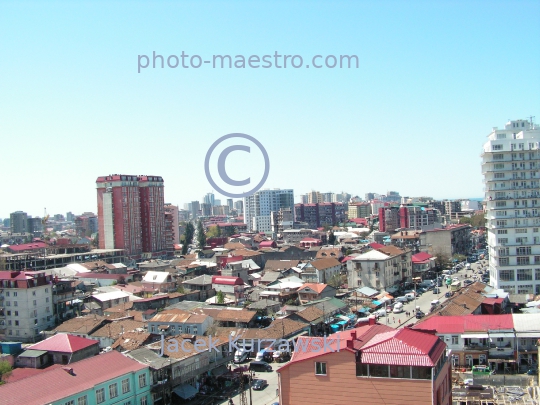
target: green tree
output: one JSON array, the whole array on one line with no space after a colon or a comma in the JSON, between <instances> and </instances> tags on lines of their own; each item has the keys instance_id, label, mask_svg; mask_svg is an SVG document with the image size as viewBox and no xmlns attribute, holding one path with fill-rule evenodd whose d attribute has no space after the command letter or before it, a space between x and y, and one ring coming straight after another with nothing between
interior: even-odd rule
<instances>
[{"instance_id":1,"label":"green tree","mask_svg":"<svg viewBox=\"0 0 540 405\"><path fill-rule=\"evenodd\" d=\"M346 276L343 276L339 274L336 274L329 279L327 283L328 285L337 289L341 287L346 281Z\"/></svg>"},{"instance_id":2,"label":"green tree","mask_svg":"<svg viewBox=\"0 0 540 405\"><path fill-rule=\"evenodd\" d=\"M197 226L197 238L198 246L200 249L204 249L206 245L206 236L204 228L201 220L199 220Z\"/></svg>"},{"instance_id":3,"label":"green tree","mask_svg":"<svg viewBox=\"0 0 540 405\"><path fill-rule=\"evenodd\" d=\"M218 291L216 295L216 300L217 304L224 304L225 300L225 297L222 291Z\"/></svg>"},{"instance_id":4,"label":"green tree","mask_svg":"<svg viewBox=\"0 0 540 405\"><path fill-rule=\"evenodd\" d=\"M11 365L6 361L0 361L0 384L2 384L2 377L7 376L11 373L12 369Z\"/></svg>"},{"instance_id":5,"label":"green tree","mask_svg":"<svg viewBox=\"0 0 540 405\"><path fill-rule=\"evenodd\" d=\"M195 230L193 225L190 221L186 223L185 231L183 237L183 242L182 253L183 255L187 254L188 249L190 244L192 243L194 234L194 230Z\"/></svg>"},{"instance_id":6,"label":"green tree","mask_svg":"<svg viewBox=\"0 0 540 405\"><path fill-rule=\"evenodd\" d=\"M336 238L333 231L330 231L328 238L328 244L335 245L336 239Z\"/></svg>"},{"instance_id":7,"label":"green tree","mask_svg":"<svg viewBox=\"0 0 540 405\"><path fill-rule=\"evenodd\" d=\"M485 227L486 221L487 220L483 217L485 216L481 214L479 215L473 215L470 217L464 217L460 218L459 223L462 224L468 224L476 228L481 227Z\"/></svg>"},{"instance_id":8,"label":"green tree","mask_svg":"<svg viewBox=\"0 0 540 405\"><path fill-rule=\"evenodd\" d=\"M177 292L182 294L186 293L185 292L183 285L180 284L177 289Z\"/></svg>"},{"instance_id":9,"label":"green tree","mask_svg":"<svg viewBox=\"0 0 540 405\"><path fill-rule=\"evenodd\" d=\"M206 233L206 237L208 238L219 237L221 236L221 229L219 226L215 225L215 226L210 227Z\"/></svg>"},{"instance_id":10,"label":"green tree","mask_svg":"<svg viewBox=\"0 0 540 405\"><path fill-rule=\"evenodd\" d=\"M449 256L446 254L442 252L436 252L435 255L435 264L438 272L445 269L451 267L452 264Z\"/></svg>"}]
</instances>

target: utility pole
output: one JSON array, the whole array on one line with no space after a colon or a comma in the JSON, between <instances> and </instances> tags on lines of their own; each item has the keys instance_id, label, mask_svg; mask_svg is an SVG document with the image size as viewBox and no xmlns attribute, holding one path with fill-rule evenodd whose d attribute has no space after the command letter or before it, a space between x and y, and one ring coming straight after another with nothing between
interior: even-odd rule
<instances>
[{"instance_id":1,"label":"utility pole","mask_svg":"<svg viewBox=\"0 0 540 405\"><path fill-rule=\"evenodd\" d=\"M240 405L248 405L247 400L246 394L245 392L244 371L242 370L240 374L240 391L239 395Z\"/></svg>"}]
</instances>

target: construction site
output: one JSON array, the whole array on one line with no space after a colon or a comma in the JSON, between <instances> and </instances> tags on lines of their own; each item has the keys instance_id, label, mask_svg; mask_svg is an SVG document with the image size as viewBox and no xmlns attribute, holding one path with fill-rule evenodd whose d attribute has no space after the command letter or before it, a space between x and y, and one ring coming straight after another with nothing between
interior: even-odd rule
<instances>
[{"instance_id":1,"label":"construction site","mask_svg":"<svg viewBox=\"0 0 540 405\"><path fill-rule=\"evenodd\" d=\"M540 404L540 389L537 376L528 376L516 375L502 376L504 375L491 376L485 379L471 378L463 378L468 376L461 373L457 374L453 374L453 381L452 396L454 405L483 405L526 404L531 405L536 404Z\"/></svg>"}]
</instances>

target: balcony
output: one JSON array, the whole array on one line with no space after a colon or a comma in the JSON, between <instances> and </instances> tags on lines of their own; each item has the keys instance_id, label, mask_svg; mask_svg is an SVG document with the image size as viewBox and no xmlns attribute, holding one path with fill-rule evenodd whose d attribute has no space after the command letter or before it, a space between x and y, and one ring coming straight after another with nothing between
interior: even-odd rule
<instances>
[{"instance_id":1,"label":"balcony","mask_svg":"<svg viewBox=\"0 0 540 405\"><path fill-rule=\"evenodd\" d=\"M467 351L484 351L489 350L489 346L484 344L470 343L469 345L465 345L463 348Z\"/></svg>"}]
</instances>

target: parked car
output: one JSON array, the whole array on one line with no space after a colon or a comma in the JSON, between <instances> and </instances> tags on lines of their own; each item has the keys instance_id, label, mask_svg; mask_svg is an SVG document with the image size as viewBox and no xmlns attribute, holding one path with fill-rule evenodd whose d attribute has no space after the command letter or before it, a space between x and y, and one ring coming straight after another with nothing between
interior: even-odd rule
<instances>
[{"instance_id":1,"label":"parked car","mask_svg":"<svg viewBox=\"0 0 540 405\"><path fill-rule=\"evenodd\" d=\"M446 292L445 295L446 298L450 298L452 295L453 294L449 291L450 292Z\"/></svg>"},{"instance_id":2,"label":"parked car","mask_svg":"<svg viewBox=\"0 0 540 405\"><path fill-rule=\"evenodd\" d=\"M255 379L257 380L253 380L252 388L255 390L263 390L266 386L267 388L268 384L267 380L261 379Z\"/></svg>"},{"instance_id":3,"label":"parked car","mask_svg":"<svg viewBox=\"0 0 540 405\"><path fill-rule=\"evenodd\" d=\"M440 293L440 289L438 287L433 289L433 294L438 294Z\"/></svg>"},{"instance_id":4,"label":"parked car","mask_svg":"<svg viewBox=\"0 0 540 405\"><path fill-rule=\"evenodd\" d=\"M396 302L400 302L405 303L409 302L410 300L408 296L400 296L395 299Z\"/></svg>"},{"instance_id":5,"label":"parked car","mask_svg":"<svg viewBox=\"0 0 540 405\"><path fill-rule=\"evenodd\" d=\"M469 279L465 279L463 282L464 285L469 285L473 283L473 281Z\"/></svg>"},{"instance_id":6,"label":"parked car","mask_svg":"<svg viewBox=\"0 0 540 405\"><path fill-rule=\"evenodd\" d=\"M424 312L423 312L419 310L417 311L416 312L416 318L419 319L420 319L425 316Z\"/></svg>"},{"instance_id":7,"label":"parked car","mask_svg":"<svg viewBox=\"0 0 540 405\"><path fill-rule=\"evenodd\" d=\"M263 361L254 361L250 363L249 368L250 370L258 372L271 372L273 367L269 364Z\"/></svg>"}]
</instances>

